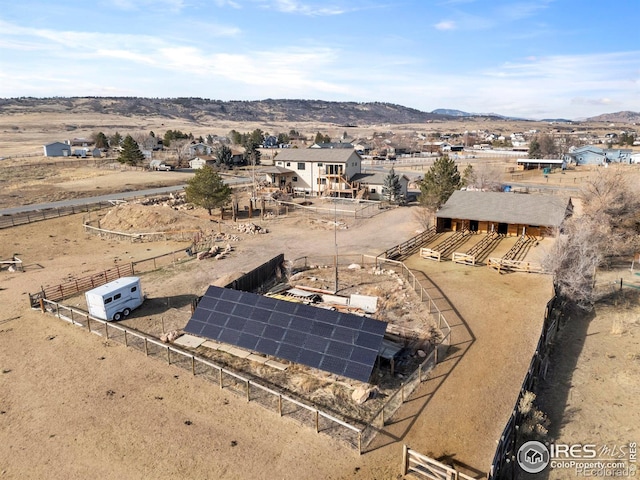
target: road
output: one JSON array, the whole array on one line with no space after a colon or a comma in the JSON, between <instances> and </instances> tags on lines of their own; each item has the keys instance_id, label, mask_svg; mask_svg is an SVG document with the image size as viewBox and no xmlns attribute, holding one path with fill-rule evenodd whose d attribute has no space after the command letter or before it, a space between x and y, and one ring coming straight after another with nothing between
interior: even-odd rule
<instances>
[{"instance_id":1,"label":"road","mask_svg":"<svg viewBox=\"0 0 640 480\"><path fill-rule=\"evenodd\" d=\"M19 207L0 209L0 216L5 215L12 215L36 211L70 207L81 206L95 203L129 199L137 197L149 196L167 194L173 192L182 191L186 186L186 184L181 185L142 190L122 192L97 196L65 200L47 203L27 205ZM225 178L225 183L232 185L237 185L246 183L250 183L250 179L243 177Z\"/></svg>"}]
</instances>

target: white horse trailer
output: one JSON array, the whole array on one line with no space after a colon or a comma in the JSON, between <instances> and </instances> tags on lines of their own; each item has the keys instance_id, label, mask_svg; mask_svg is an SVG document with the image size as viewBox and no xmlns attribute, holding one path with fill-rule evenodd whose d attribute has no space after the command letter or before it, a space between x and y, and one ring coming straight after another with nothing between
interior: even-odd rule
<instances>
[{"instance_id":1,"label":"white horse trailer","mask_svg":"<svg viewBox=\"0 0 640 480\"><path fill-rule=\"evenodd\" d=\"M113 320L118 321L126 317L136 308L143 304L144 298L139 277L122 277L120 278L88 291L85 294L86 301L88 309L90 315L103 320L109 321Z\"/></svg>"}]
</instances>

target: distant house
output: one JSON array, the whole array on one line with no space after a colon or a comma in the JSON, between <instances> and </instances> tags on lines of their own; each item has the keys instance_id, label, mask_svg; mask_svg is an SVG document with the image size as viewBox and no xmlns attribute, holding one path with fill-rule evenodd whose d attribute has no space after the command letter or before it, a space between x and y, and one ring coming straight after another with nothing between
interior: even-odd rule
<instances>
[{"instance_id":1,"label":"distant house","mask_svg":"<svg viewBox=\"0 0 640 480\"><path fill-rule=\"evenodd\" d=\"M44 157L64 157L73 156L72 147L68 143L58 142L53 142L43 146L44 150Z\"/></svg>"},{"instance_id":2,"label":"distant house","mask_svg":"<svg viewBox=\"0 0 640 480\"><path fill-rule=\"evenodd\" d=\"M568 161L574 163L577 165L602 165L608 163L631 163L631 156L634 152L629 149L604 149L591 145L574 149L563 157Z\"/></svg>"},{"instance_id":3,"label":"distant house","mask_svg":"<svg viewBox=\"0 0 640 480\"><path fill-rule=\"evenodd\" d=\"M306 149L290 149L282 150L275 159L275 166L285 168L293 171L292 182L293 191L313 195L350 196L354 196L355 192L350 182L354 175L361 173L361 167L362 157L352 149L338 148L331 149L319 148L310 148Z\"/></svg>"},{"instance_id":4,"label":"distant house","mask_svg":"<svg viewBox=\"0 0 640 480\"><path fill-rule=\"evenodd\" d=\"M573 205L570 198L566 198L556 195L519 194L515 193L472 191L455 191L445 204L436 212L437 228L439 232L450 230L458 231L464 229L481 233L495 232L499 234L512 235L555 236L566 218L573 213Z\"/></svg>"},{"instance_id":5,"label":"distant house","mask_svg":"<svg viewBox=\"0 0 640 480\"><path fill-rule=\"evenodd\" d=\"M209 155L199 155L189 160L189 168L194 169L202 169L205 165L214 166L217 162L216 157Z\"/></svg>"},{"instance_id":6,"label":"distant house","mask_svg":"<svg viewBox=\"0 0 640 480\"><path fill-rule=\"evenodd\" d=\"M198 143L190 145L189 146L189 155L193 156L202 154L203 155L211 155L213 151L212 147L203 143Z\"/></svg>"},{"instance_id":7,"label":"distant house","mask_svg":"<svg viewBox=\"0 0 640 480\"><path fill-rule=\"evenodd\" d=\"M358 187L367 189L366 198L373 200L384 200L383 192L386 178L388 177L388 172L378 172L374 173L360 173L353 176L350 183L357 185ZM401 188L399 194L401 197L406 198L410 179L406 175L402 174L398 175Z\"/></svg>"},{"instance_id":8,"label":"distant house","mask_svg":"<svg viewBox=\"0 0 640 480\"><path fill-rule=\"evenodd\" d=\"M322 143L317 143L313 144L310 148L330 149L337 148L350 149L354 149L354 145L350 143L346 142L324 142Z\"/></svg>"}]
</instances>

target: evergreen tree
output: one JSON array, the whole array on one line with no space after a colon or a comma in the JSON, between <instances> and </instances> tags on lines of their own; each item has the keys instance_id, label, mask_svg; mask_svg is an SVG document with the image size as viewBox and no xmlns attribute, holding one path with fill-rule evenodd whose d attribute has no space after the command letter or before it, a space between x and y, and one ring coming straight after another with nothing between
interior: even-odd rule
<instances>
[{"instance_id":1,"label":"evergreen tree","mask_svg":"<svg viewBox=\"0 0 640 480\"><path fill-rule=\"evenodd\" d=\"M228 167L233 167L233 154L230 148L226 145L222 145L213 151L214 154L217 160L217 165L224 165Z\"/></svg>"},{"instance_id":2,"label":"evergreen tree","mask_svg":"<svg viewBox=\"0 0 640 480\"><path fill-rule=\"evenodd\" d=\"M104 133L102 132L98 132L98 133L94 135L94 141L95 147L101 149L105 149L109 148L109 143L108 139Z\"/></svg>"},{"instance_id":3,"label":"evergreen tree","mask_svg":"<svg viewBox=\"0 0 640 480\"><path fill-rule=\"evenodd\" d=\"M114 135L112 135L109 141L109 145L111 148L115 148L119 146L122 143L123 137L116 131Z\"/></svg>"},{"instance_id":4,"label":"evergreen tree","mask_svg":"<svg viewBox=\"0 0 640 480\"><path fill-rule=\"evenodd\" d=\"M421 192L420 201L423 206L434 212L447 201L454 191L462 187L462 180L459 172L454 160L449 158L447 154L437 159L426 174L420 185Z\"/></svg>"},{"instance_id":5,"label":"evergreen tree","mask_svg":"<svg viewBox=\"0 0 640 480\"><path fill-rule=\"evenodd\" d=\"M143 162L145 158L143 154L140 150L138 145L131 135L127 135L122 143L122 150L117 160L121 163L129 165L137 165Z\"/></svg>"},{"instance_id":6,"label":"evergreen tree","mask_svg":"<svg viewBox=\"0 0 640 480\"><path fill-rule=\"evenodd\" d=\"M213 208L219 208L223 209L231 200L232 190L223 180L217 172L210 165L206 165L202 168L197 170L194 176L188 182L185 192L187 201L206 209L211 216Z\"/></svg>"},{"instance_id":7,"label":"evergreen tree","mask_svg":"<svg viewBox=\"0 0 640 480\"><path fill-rule=\"evenodd\" d=\"M468 164L465 168L462 174L462 179L461 179L463 187L467 187L472 185L474 184L476 179L476 175L474 170L471 164Z\"/></svg>"},{"instance_id":8,"label":"evergreen tree","mask_svg":"<svg viewBox=\"0 0 640 480\"><path fill-rule=\"evenodd\" d=\"M399 180L399 176L395 172L393 166L386 177L385 176L384 183L382 193L384 199L392 203L397 202L400 198L401 190L402 188Z\"/></svg>"}]
</instances>

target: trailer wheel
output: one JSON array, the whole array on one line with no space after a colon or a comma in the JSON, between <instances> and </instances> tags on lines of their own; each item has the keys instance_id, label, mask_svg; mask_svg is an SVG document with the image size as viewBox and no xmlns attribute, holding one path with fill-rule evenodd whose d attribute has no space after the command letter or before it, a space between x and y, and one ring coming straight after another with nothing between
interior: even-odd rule
<instances>
[{"instance_id":1,"label":"trailer wheel","mask_svg":"<svg viewBox=\"0 0 640 480\"><path fill-rule=\"evenodd\" d=\"M122 313L122 314L124 317L128 317L130 315L131 311L129 308L125 308Z\"/></svg>"},{"instance_id":2,"label":"trailer wheel","mask_svg":"<svg viewBox=\"0 0 640 480\"><path fill-rule=\"evenodd\" d=\"M122 319L123 317L122 313L120 312L118 312L114 314L113 319L114 321L118 321Z\"/></svg>"}]
</instances>

